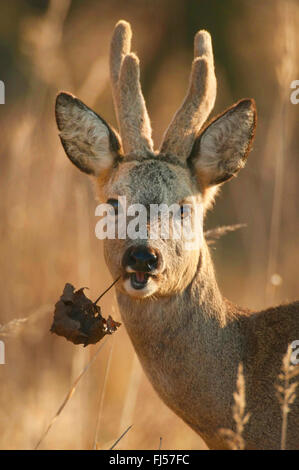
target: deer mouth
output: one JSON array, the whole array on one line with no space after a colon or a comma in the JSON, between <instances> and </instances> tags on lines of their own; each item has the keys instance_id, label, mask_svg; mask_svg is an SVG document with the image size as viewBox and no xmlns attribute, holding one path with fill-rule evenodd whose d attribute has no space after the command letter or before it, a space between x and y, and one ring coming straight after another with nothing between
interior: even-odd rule
<instances>
[{"instance_id":1,"label":"deer mouth","mask_svg":"<svg viewBox=\"0 0 299 470\"><path fill-rule=\"evenodd\" d=\"M138 271L136 272L130 273L130 279L131 285L134 289L138 290L142 289L147 285L149 277L150 277L149 273Z\"/></svg>"}]
</instances>

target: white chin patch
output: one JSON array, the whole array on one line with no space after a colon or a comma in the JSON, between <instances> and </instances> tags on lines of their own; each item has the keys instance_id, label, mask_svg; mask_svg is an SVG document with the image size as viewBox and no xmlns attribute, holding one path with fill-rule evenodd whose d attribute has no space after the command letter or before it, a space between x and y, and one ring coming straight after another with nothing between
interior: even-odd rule
<instances>
[{"instance_id":1,"label":"white chin patch","mask_svg":"<svg viewBox=\"0 0 299 470\"><path fill-rule=\"evenodd\" d=\"M151 295L157 290L157 286L155 281L153 278L149 278L148 282L147 283L144 287L140 289L136 289L132 286L130 277L124 280L123 284L124 288L129 295L136 298L142 298L147 297Z\"/></svg>"}]
</instances>

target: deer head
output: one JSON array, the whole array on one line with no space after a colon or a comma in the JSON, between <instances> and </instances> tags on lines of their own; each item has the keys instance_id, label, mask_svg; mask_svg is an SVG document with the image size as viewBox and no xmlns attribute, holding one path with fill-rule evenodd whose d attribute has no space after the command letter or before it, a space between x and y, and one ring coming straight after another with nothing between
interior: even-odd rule
<instances>
[{"instance_id":1,"label":"deer head","mask_svg":"<svg viewBox=\"0 0 299 470\"><path fill-rule=\"evenodd\" d=\"M241 100L206 125L206 121L214 105L216 94L216 81L211 40L208 32L200 31L196 34L194 44L194 58L191 71L189 88L185 98L166 131L160 149L155 152L151 135L151 127L140 85L138 57L131 51L131 27L126 21L120 21L115 28L111 43L110 66L113 95L120 135L102 118L71 94L61 92L56 99L56 117L62 144L69 159L82 171L95 178L99 201L108 203L116 212L121 210L119 196L126 196L127 205L141 204L149 210L150 204L178 205L178 211L171 216L180 219L189 218L191 226L198 235L203 234L202 218L198 217L198 206L203 214L210 205L220 185L234 176L245 164L254 136L256 121L256 111L254 101L250 99ZM122 276L117 288L124 293L135 298L155 297L168 295L185 289L195 275L205 243L203 236L198 236L193 249L185 249L184 237L170 238L114 239L105 239L105 257L113 277ZM159 213L155 223L161 224Z\"/></svg>"}]
</instances>

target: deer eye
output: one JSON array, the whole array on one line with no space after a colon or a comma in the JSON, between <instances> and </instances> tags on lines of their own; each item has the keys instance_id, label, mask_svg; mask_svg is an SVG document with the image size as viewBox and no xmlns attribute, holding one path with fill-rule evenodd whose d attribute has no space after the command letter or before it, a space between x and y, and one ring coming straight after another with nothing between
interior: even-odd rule
<instances>
[{"instance_id":1,"label":"deer eye","mask_svg":"<svg viewBox=\"0 0 299 470\"><path fill-rule=\"evenodd\" d=\"M120 207L119 201L116 199L108 199L107 204L109 204L114 210L114 214L117 215L118 215Z\"/></svg>"}]
</instances>

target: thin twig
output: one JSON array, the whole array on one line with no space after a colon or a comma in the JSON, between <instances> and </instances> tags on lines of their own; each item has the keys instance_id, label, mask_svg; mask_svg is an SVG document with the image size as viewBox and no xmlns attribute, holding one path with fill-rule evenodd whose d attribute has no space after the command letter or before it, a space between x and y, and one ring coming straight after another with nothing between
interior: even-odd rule
<instances>
[{"instance_id":1,"label":"thin twig","mask_svg":"<svg viewBox=\"0 0 299 470\"><path fill-rule=\"evenodd\" d=\"M37 443L34 449L35 450L37 450L40 445L61 413L70 399L74 393L79 382L83 376L87 371L94 361L99 353L107 342L107 338L101 345L91 358L89 362L87 364L74 382L71 388L54 416L43 434Z\"/></svg>"},{"instance_id":2,"label":"thin twig","mask_svg":"<svg viewBox=\"0 0 299 470\"><path fill-rule=\"evenodd\" d=\"M115 280L114 280L112 284L100 295L94 303L96 305L101 298L113 287L120 278L120 276Z\"/></svg>"},{"instance_id":3,"label":"thin twig","mask_svg":"<svg viewBox=\"0 0 299 470\"><path fill-rule=\"evenodd\" d=\"M134 425L130 425L122 434L115 442L109 450L113 450L114 448L119 442L127 433L132 427Z\"/></svg>"}]
</instances>

